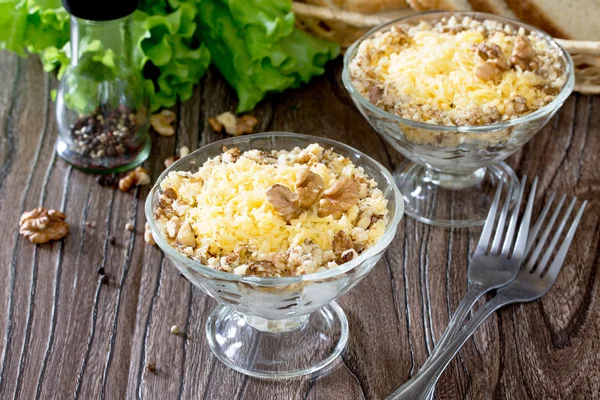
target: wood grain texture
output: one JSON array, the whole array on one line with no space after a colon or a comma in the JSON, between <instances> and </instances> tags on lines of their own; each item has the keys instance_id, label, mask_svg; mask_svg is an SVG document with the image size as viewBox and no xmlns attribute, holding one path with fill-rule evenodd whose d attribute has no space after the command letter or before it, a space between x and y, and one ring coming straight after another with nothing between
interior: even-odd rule
<instances>
[{"instance_id":1,"label":"wood grain texture","mask_svg":"<svg viewBox=\"0 0 600 400\"><path fill-rule=\"evenodd\" d=\"M434 347L466 289L466 269L480 230L449 230L430 227L405 217L385 257L357 287L339 300L350 320L350 340L343 354L327 372L291 381L273 382L248 378L225 367L211 355L204 334L204 322L216 303L180 276L156 246L146 245L143 239L145 187L127 194L98 185L93 177L73 169L53 154L57 131L50 91L57 86L55 78L44 73L37 59L21 59L0 51L0 239L0 399L382 399L417 371ZM506 308L487 320L452 363L439 382L436 399L600 399L600 275L600 97L576 96L569 98L559 113L523 150L508 159L519 175L540 176L539 199L556 192L591 200L556 286L541 301ZM340 61L308 86L269 97L252 113L260 120L259 130L291 131L330 137L355 146L392 169L402 158L388 150L356 110L340 82ZM153 152L145 165L155 180L164 168L163 161L183 145L193 149L226 136L210 131L206 118L235 108L236 96L217 72L211 68L189 101L177 107L177 134L171 138L153 137ZM71 231L65 240L35 247L18 235L18 218L22 212L40 205L65 210ZM110 280L103 285L96 270L103 266ZM170 333L170 326L177 325L182 333L176 336ZM124 229L127 222L135 224L133 233ZM157 364L155 373L146 369L149 362Z\"/></svg>"}]
</instances>

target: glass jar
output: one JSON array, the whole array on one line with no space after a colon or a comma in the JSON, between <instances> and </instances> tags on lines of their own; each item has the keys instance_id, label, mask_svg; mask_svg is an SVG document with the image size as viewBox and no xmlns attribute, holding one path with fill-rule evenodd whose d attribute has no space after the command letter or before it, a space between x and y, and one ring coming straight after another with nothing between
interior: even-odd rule
<instances>
[{"instance_id":1,"label":"glass jar","mask_svg":"<svg viewBox=\"0 0 600 400\"><path fill-rule=\"evenodd\" d=\"M144 89L142 74L133 66L132 27L132 15L109 20L91 20L78 17L67 7L71 14L71 62L60 82L57 95L56 110L59 132L56 150L61 157L77 168L88 172L107 173L130 169L142 163L149 155L151 143L148 131L150 108L149 98Z\"/></svg>"}]
</instances>

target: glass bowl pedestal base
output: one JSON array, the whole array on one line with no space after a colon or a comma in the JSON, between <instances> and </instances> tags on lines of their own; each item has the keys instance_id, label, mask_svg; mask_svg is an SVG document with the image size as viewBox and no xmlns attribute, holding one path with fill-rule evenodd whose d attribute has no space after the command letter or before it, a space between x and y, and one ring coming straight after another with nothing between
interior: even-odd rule
<instances>
[{"instance_id":1,"label":"glass bowl pedestal base","mask_svg":"<svg viewBox=\"0 0 600 400\"><path fill-rule=\"evenodd\" d=\"M462 175L446 174L407 160L398 166L393 175L396 183L404 198L406 214L421 222L435 226L455 228L483 225L498 185L503 184L503 199L507 192L511 194L511 208L515 201L519 182L514 171L503 162L489 167L476 170L470 174Z\"/></svg>"},{"instance_id":2,"label":"glass bowl pedestal base","mask_svg":"<svg viewBox=\"0 0 600 400\"><path fill-rule=\"evenodd\" d=\"M220 304L209 316L206 326L206 332L210 348L217 358L234 370L250 376L266 379L280 379L297 377L315 372L325 367L336 359L347 343L349 332L346 316L338 304L334 301L311 314L283 320L268 320L263 318L244 315Z\"/></svg>"}]
</instances>

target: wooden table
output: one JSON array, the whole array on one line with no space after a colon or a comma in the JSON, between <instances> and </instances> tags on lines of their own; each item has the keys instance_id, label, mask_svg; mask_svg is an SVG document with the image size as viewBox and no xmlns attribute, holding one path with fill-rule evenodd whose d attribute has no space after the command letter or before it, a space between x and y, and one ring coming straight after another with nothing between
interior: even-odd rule
<instances>
[{"instance_id":1,"label":"wooden table","mask_svg":"<svg viewBox=\"0 0 600 400\"><path fill-rule=\"evenodd\" d=\"M179 275L157 247L145 244L143 203L149 187L126 193L100 186L94 177L73 169L53 153L57 131L50 91L57 86L55 78L43 72L37 58L22 59L0 52L0 239L0 328L1 336L0 399L179 399L382 399L416 372L431 351L466 289L466 269L480 229L450 230L435 228L404 218L386 256L356 288L339 300L350 321L350 341L335 369L325 376L278 382L254 380L230 370L213 357L204 337L204 323L215 302ZM600 399L600 97L573 95L550 124L509 161L519 175L540 176L540 198L552 191L591 200L557 284L541 301L507 308L490 318L464 348L441 379L436 398L501 399ZM391 153L356 110L340 82L340 61L331 66L326 76L314 80L309 86L271 97L252 112L260 120L259 131L284 130L331 137L359 148L391 168L401 159ZM178 125L176 137L154 137L152 155L145 164L155 179L163 169L163 160L184 145L192 149L225 137L210 130L206 118L235 108L236 96L216 71L210 69L189 102L177 107ZM20 213L40 205L65 210L71 231L65 240L35 247L17 233ZM96 269L103 266L110 280L103 285ZM169 328L176 323L185 334L174 336ZM153 361L158 371L149 373L146 364ZM136 225L133 233L124 228L129 220Z\"/></svg>"}]
</instances>

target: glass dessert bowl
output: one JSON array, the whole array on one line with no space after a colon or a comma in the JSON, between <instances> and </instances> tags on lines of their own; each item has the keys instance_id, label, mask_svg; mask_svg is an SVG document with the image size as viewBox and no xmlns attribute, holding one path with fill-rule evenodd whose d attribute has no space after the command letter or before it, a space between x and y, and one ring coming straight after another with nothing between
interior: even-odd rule
<instances>
[{"instance_id":1,"label":"glass dessert bowl","mask_svg":"<svg viewBox=\"0 0 600 400\"><path fill-rule=\"evenodd\" d=\"M518 183L515 173L503 160L518 150L534 136L553 116L573 90L574 84L573 64L569 54L548 35L536 28L513 20L489 14L470 12L429 12L402 18L385 24L371 30L349 48L344 57L343 82L359 110L384 141L407 159L394 170L394 178L404 198L406 213L419 221L433 225L448 227L465 227L483 224L494 194L499 184L514 197ZM460 22L466 17L476 21L493 21L510 27L513 40L524 31L528 37L534 37L555 57L553 66L559 65L565 83L542 103L531 112L494 119L492 114L491 122L465 123L455 123L447 124L448 120L407 117L407 113L397 112L399 106L392 101L379 100L388 94L382 88L380 93L367 91L356 78L355 65L374 65L370 57L365 64L360 58L366 53L359 54L359 48L369 48L380 36L400 27L403 34L423 22L434 27L437 22L446 21L453 17ZM437 50L431 47L427 53L443 54L448 48ZM522 74L526 70L519 70L513 64L513 72ZM378 82L380 78L371 75L368 79ZM382 57L390 57L389 52L381 51ZM422 81L415 79L414 86L418 88ZM466 84L464 90L460 87L458 93L470 90ZM522 94L518 92L506 96L514 96ZM401 66L394 71L403 71ZM390 60L389 69L394 68ZM450 107L457 107L453 101Z\"/></svg>"},{"instance_id":2,"label":"glass dessert bowl","mask_svg":"<svg viewBox=\"0 0 600 400\"><path fill-rule=\"evenodd\" d=\"M333 361L345 347L348 337L348 324L345 314L335 300L356 285L377 263L395 235L398 224L403 214L403 201L391 175L381 164L362 153L341 143L323 138L290 133L272 132L232 138L207 145L176 162L160 176L146 201L145 214L156 242L177 269L189 280L219 303L207 320L206 333L211 350L224 363L238 372L261 378L289 378L311 373L323 368ZM273 277L242 275L213 268L185 255L172 245L155 213L163 192L161 185L172 171L197 171L209 159L223 154L223 147L238 148L240 152L257 150L269 152L273 150L290 150L296 147L303 148L316 143L350 159L354 165L363 168L366 175L375 180L387 203L387 224L380 239L349 261L335 267L304 275Z\"/></svg>"}]
</instances>

